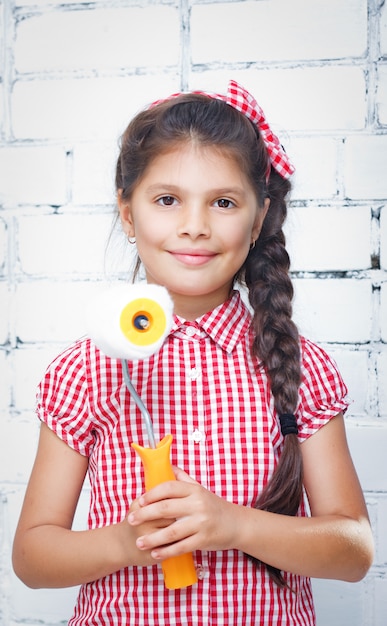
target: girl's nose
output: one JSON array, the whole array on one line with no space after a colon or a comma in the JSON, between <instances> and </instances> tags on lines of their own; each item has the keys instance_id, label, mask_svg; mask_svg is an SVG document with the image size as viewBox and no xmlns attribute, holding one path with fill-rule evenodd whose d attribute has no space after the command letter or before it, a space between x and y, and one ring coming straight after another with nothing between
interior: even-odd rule
<instances>
[{"instance_id":1,"label":"girl's nose","mask_svg":"<svg viewBox=\"0 0 387 626\"><path fill-rule=\"evenodd\" d=\"M193 239L200 237L208 237L210 234L210 230L208 209L201 205L192 203L182 209L180 216L180 221L178 227L178 232L179 236L187 236Z\"/></svg>"}]
</instances>

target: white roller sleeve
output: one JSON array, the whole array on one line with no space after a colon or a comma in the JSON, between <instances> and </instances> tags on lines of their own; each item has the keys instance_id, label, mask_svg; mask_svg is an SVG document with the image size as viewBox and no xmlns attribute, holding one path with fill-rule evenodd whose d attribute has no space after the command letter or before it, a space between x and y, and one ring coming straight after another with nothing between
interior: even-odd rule
<instances>
[{"instance_id":1,"label":"white roller sleeve","mask_svg":"<svg viewBox=\"0 0 387 626\"><path fill-rule=\"evenodd\" d=\"M161 286L144 283L129 285L125 284L113 287L97 296L90 305L87 315L87 333L100 350L110 357L119 359L138 360L149 357L160 348L170 330L172 322L173 303L166 289ZM144 320L145 328L138 326L138 320Z\"/></svg>"}]
</instances>

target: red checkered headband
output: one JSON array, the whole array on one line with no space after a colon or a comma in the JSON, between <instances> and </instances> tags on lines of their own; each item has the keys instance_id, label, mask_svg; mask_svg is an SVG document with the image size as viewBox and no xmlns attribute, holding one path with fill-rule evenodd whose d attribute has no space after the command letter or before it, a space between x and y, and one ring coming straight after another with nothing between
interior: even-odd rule
<instances>
[{"instance_id":1,"label":"red checkered headband","mask_svg":"<svg viewBox=\"0 0 387 626\"><path fill-rule=\"evenodd\" d=\"M268 155L268 167L266 177L267 182L269 178L271 166L285 179L289 178L295 170L288 157L277 136L272 132L261 108L251 94L244 88L235 81L231 80L228 86L227 95L220 94L202 91L194 91L190 93L205 95L211 98L221 100L225 102L246 116L258 129L262 137L266 147ZM160 103L182 95L182 93L175 93L165 99L158 100L151 104L152 107Z\"/></svg>"}]
</instances>

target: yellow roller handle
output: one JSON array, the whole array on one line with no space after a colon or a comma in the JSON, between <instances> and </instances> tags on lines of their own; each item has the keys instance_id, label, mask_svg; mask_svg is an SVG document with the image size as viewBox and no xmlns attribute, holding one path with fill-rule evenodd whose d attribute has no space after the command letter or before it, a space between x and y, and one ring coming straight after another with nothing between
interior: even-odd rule
<instances>
[{"instance_id":1,"label":"yellow roller handle","mask_svg":"<svg viewBox=\"0 0 387 626\"><path fill-rule=\"evenodd\" d=\"M130 444L142 460L145 476L145 487L147 491L161 483L176 479L170 461L170 449L173 437L169 433L157 444L156 448L145 448L135 443ZM177 589L189 586L197 582L197 576L193 558L191 553L187 553L176 557L172 557L165 560L161 563L163 571L165 586L169 589Z\"/></svg>"}]
</instances>

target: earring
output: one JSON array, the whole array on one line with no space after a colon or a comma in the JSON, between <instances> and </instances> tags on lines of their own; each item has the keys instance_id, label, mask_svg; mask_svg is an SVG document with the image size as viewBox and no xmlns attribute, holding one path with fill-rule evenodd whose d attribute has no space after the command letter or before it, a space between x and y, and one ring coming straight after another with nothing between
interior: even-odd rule
<instances>
[{"instance_id":1,"label":"earring","mask_svg":"<svg viewBox=\"0 0 387 626\"><path fill-rule=\"evenodd\" d=\"M136 237L132 237L128 236L128 240L131 245L132 243L132 245L136 243Z\"/></svg>"},{"instance_id":2,"label":"earring","mask_svg":"<svg viewBox=\"0 0 387 626\"><path fill-rule=\"evenodd\" d=\"M250 246L250 250L254 249L256 242L256 240L253 240Z\"/></svg>"}]
</instances>

